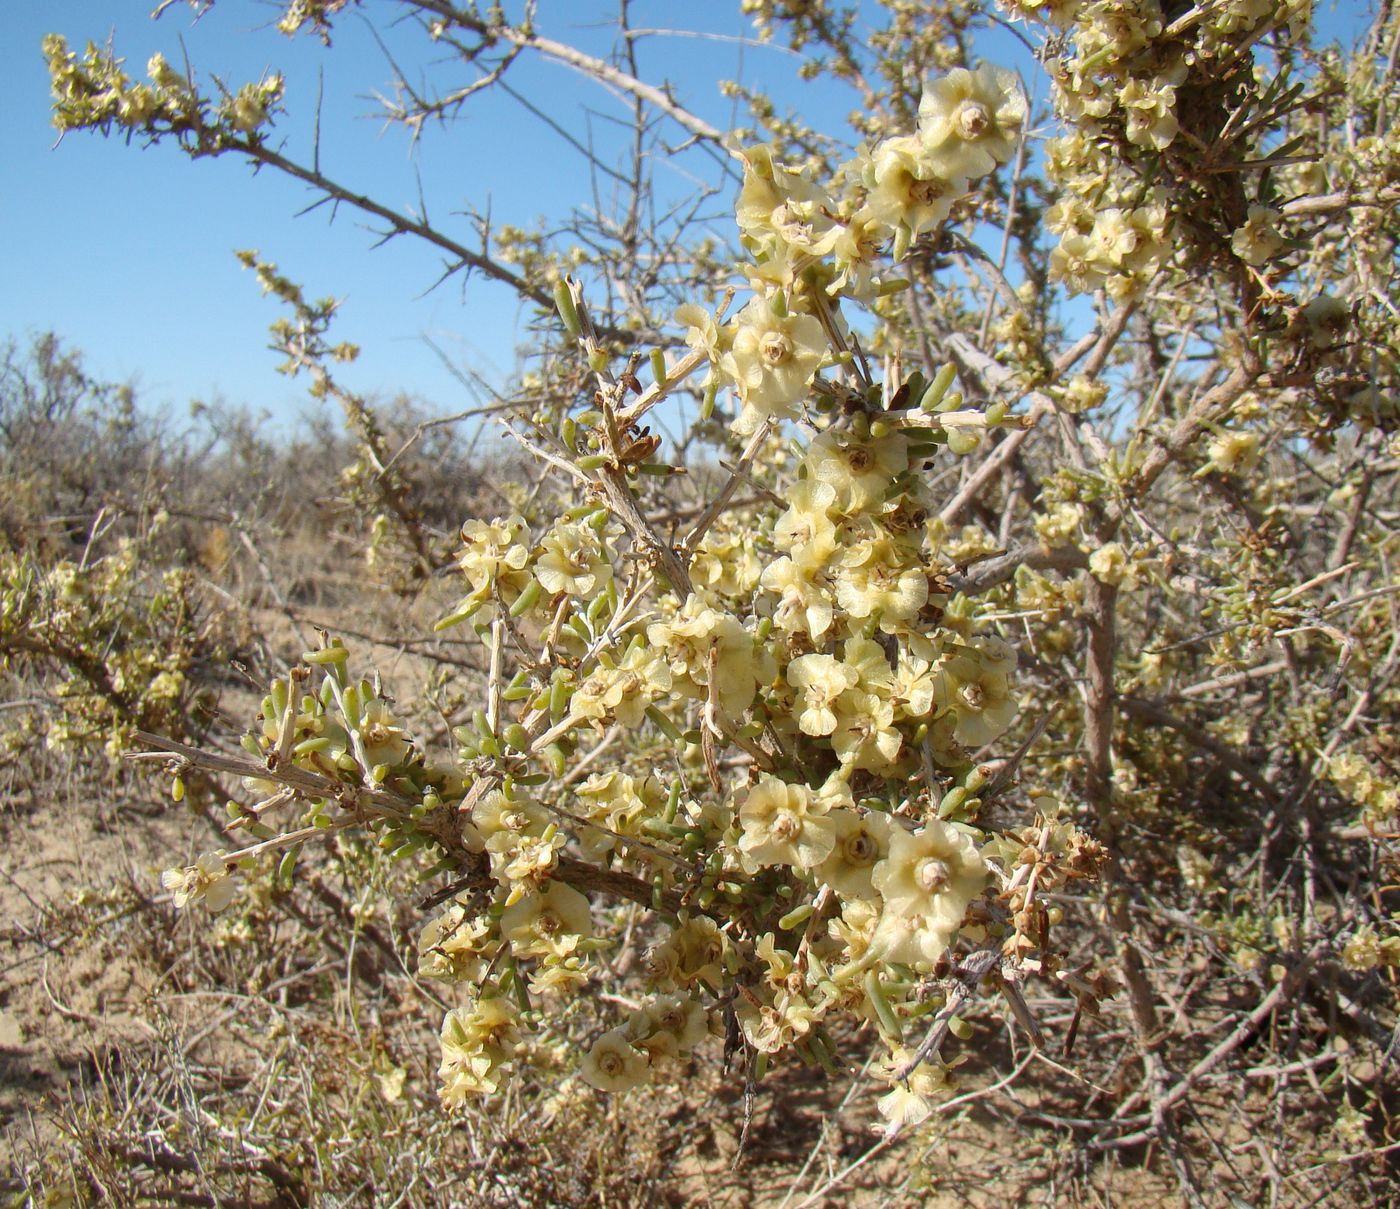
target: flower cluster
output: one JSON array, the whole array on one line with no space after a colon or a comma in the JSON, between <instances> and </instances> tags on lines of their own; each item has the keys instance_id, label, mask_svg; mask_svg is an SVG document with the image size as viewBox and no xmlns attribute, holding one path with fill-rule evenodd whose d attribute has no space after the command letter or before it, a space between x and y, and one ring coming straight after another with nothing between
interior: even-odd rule
<instances>
[{"instance_id":1,"label":"flower cluster","mask_svg":"<svg viewBox=\"0 0 1400 1209\"><path fill-rule=\"evenodd\" d=\"M781 163L770 145L743 149L744 181L735 211L739 228L755 262L745 270L755 288L755 297L724 327L695 305L682 307L677 318L689 327L688 344L707 355L713 383L734 388L741 406L735 431L751 434L766 420L797 419L811 392L815 375L829 356L829 335L841 328L829 300L837 294L868 302L881 291L878 270L887 249L891 262L902 260L914 239L940 226L975 181L1013 157L1028 113L1023 89L1013 73L985 63L974 70L958 68L929 84L920 105L918 133L885 139L837 171L846 188L838 192L820 185L809 170Z\"/></svg>"},{"instance_id":2,"label":"flower cluster","mask_svg":"<svg viewBox=\"0 0 1400 1209\"><path fill-rule=\"evenodd\" d=\"M54 96L54 121L60 130L95 128L107 130L112 124L149 135L174 134L192 153L205 154L215 150L223 137L258 138L269 124L284 92L284 81L277 73L227 94L213 105L159 53L151 57L147 66L147 82L133 82L122 69L123 61L90 42L82 56L68 49L65 38L50 33L43 42Z\"/></svg>"},{"instance_id":3,"label":"flower cluster","mask_svg":"<svg viewBox=\"0 0 1400 1209\"><path fill-rule=\"evenodd\" d=\"M1046 172L1062 193L1046 215L1046 226L1060 238L1050 260L1051 279L1080 294L1103 289L1118 300L1139 298L1172 254L1176 199L1151 181L1162 174L1153 165L1173 153L1182 137L1183 103L1199 112L1210 107L1199 98L1203 86L1230 69L1239 51L1269 30L1297 30L1309 12L1311 0L1274 4L1256 0L1234 0L1195 7L1173 20L1157 0L1098 0L1082 5L1044 0L1002 0L1012 15L1057 26L1056 53L1047 60L1057 110L1070 126L1068 133L1047 143ZM1277 256L1287 243L1278 229L1281 214L1265 204L1253 204L1233 232L1230 248L1244 263L1258 268ZM1189 130L1193 143L1217 138L1224 130Z\"/></svg>"},{"instance_id":4,"label":"flower cluster","mask_svg":"<svg viewBox=\"0 0 1400 1209\"><path fill-rule=\"evenodd\" d=\"M352 679L338 643L306 656L324 675L315 691L304 667L273 687L246 750L260 762L245 787L260 799L237 819L260 843L219 860L244 865L278 844L263 821L282 801L302 801L301 830L336 828L370 816L391 856L431 847L468 882L420 931L417 972L466 994L441 1026L441 1099L447 1108L499 1087L509 1068L563 1053L586 1085L613 1092L674 1075L712 1032L740 1039L757 1064L793 1050L809 1062L831 1063L829 1021L846 1014L870 1025L889 1048L891 1073L910 1058L904 1030L939 1000L934 978L949 967L963 930L1013 963L1028 961L1025 935L996 896L1019 875L976 820L989 774L973 762L1016 718L1015 651L950 590L925 475L934 458L975 448L977 431L1015 421L1005 404L964 408L953 365L879 386L855 370L843 302L868 303L884 288L880 272L946 219L974 182L1012 159L1027 115L1024 93L1012 74L984 64L929 82L915 133L884 140L843 169L834 188L762 147L748 149L737 211L752 295L727 322L694 306L682 308L694 370L734 396L733 431L749 440L744 457L773 484L740 508L713 507L673 546L640 509L634 471L658 446L637 427L567 282L558 293L561 314L600 382L585 408L552 433L590 486L585 500L552 520L525 503L517 514L465 523L458 563L466 592L439 625L469 626L486 648L483 706L455 728L456 766L434 767L377 684ZM581 1047L580 995L619 936L612 895L651 912L630 928L646 948L634 971L644 993L624 1020L590 1022ZM884 1097L894 1128L926 1116L948 1068L931 1060ZM316 775L323 792L283 793L274 774L290 768ZM784 421L801 424L802 439L787 447L778 435ZM1022 890L1020 914L1031 920L1036 902ZM618 759L594 764L621 737ZM658 384L675 372L656 356Z\"/></svg>"}]
</instances>

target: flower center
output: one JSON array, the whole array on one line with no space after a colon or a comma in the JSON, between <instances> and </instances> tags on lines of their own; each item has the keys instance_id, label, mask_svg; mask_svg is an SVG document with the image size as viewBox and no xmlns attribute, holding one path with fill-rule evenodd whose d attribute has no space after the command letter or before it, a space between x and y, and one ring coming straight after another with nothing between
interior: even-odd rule
<instances>
[{"instance_id":1,"label":"flower center","mask_svg":"<svg viewBox=\"0 0 1400 1209\"><path fill-rule=\"evenodd\" d=\"M917 867L915 879L920 888L930 894L936 893L946 886L951 878L951 873L946 863L939 858L929 858L922 861Z\"/></svg>"},{"instance_id":2,"label":"flower center","mask_svg":"<svg viewBox=\"0 0 1400 1209\"><path fill-rule=\"evenodd\" d=\"M979 138L986 130L990 123L990 118L985 107L977 101L967 101L959 108L955 122L955 127L962 138L969 141Z\"/></svg>"},{"instance_id":3,"label":"flower center","mask_svg":"<svg viewBox=\"0 0 1400 1209\"><path fill-rule=\"evenodd\" d=\"M614 1076L621 1073L624 1065L622 1056L613 1051L608 1051L599 1057L598 1066L608 1076Z\"/></svg>"},{"instance_id":4,"label":"flower center","mask_svg":"<svg viewBox=\"0 0 1400 1209\"><path fill-rule=\"evenodd\" d=\"M649 951L645 959L645 966L648 973L655 978L667 976L674 970L676 963L673 951L659 947Z\"/></svg>"},{"instance_id":5,"label":"flower center","mask_svg":"<svg viewBox=\"0 0 1400 1209\"><path fill-rule=\"evenodd\" d=\"M909 198L917 206L928 206L933 204L944 196L944 188L943 183L935 179L924 180L914 179L910 182L909 192Z\"/></svg>"},{"instance_id":6,"label":"flower center","mask_svg":"<svg viewBox=\"0 0 1400 1209\"><path fill-rule=\"evenodd\" d=\"M976 683L962 685L960 692L963 699L969 708L980 711L985 707L985 693L981 685Z\"/></svg>"},{"instance_id":7,"label":"flower center","mask_svg":"<svg viewBox=\"0 0 1400 1209\"><path fill-rule=\"evenodd\" d=\"M802 825L800 820L790 812L784 810L777 813L774 819L771 829L774 836L781 840L786 841L795 837L801 830Z\"/></svg>"},{"instance_id":8,"label":"flower center","mask_svg":"<svg viewBox=\"0 0 1400 1209\"><path fill-rule=\"evenodd\" d=\"M764 360L771 365L779 365L789 359L793 350L792 342L784 333L777 331L770 331L765 333L760 342L760 352Z\"/></svg>"},{"instance_id":9,"label":"flower center","mask_svg":"<svg viewBox=\"0 0 1400 1209\"><path fill-rule=\"evenodd\" d=\"M855 833L848 838L844 846L845 855L850 863L861 866L866 866L872 864L878 855L878 847L873 836L866 832L862 831Z\"/></svg>"}]
</instances>

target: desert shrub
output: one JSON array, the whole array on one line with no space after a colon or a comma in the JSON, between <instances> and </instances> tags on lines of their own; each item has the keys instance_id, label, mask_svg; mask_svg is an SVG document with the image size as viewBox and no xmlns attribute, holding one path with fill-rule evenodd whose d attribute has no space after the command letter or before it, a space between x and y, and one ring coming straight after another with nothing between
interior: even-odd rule
<instances>
[{"instance_id":1,"label":"desert shrub","mask_svg":"<svg viewBox=\"0 0 1400 1209\"><path fill-rule=\"evenodd\" d=\"M443 988L438 1074L442 1108L472 1118L483 1094L607 1108L592 1093L655 1092L719 1061L750 1095L794 1063L877 1084L882 1148L939 1135L945 1110L1008 1093L1008 1155L1073 1180L1121 1158L1164 1169L1189 1203L1217 1199L1200 1170L1214 1160L1222 1195L1309 1199L1337 1175L1361 1203L1381 1186L1394 1145L1395 811L1395 205L1393 13L1349 56L1315 47L1308 4L1004 3L1000 11L1037 40L1054 110L1035 115L1025 83L968 47L984 5L891 6L865 42L854 7L745 3L764 34L805 55L803 74L856 90L860 146L846 149L741 88L754 127L731 140L638 77L628 49L609 63L539 35L534 16L408 0L396 7L493 85L524 53L564 59L635 102L632 204L651 186L641 166L660 139L650 107L741 172L730 248L687 229L579 218L587 251L524 229L481 228L480 250L360 196L272 143L284 89L279 76L210 94L158 56L135 84L109 49L47 42L60 128L117 130L287 171L540 304L537 338L502 424L536 463L499 515L462 518L456 602L443 602L439 630L469 635L476 655L429 668L423 693L396 701L349 643L325 633L272 680L238 756L161 743L178 786L193 771L226 777L229 843L164 876L177 906L202 901L249 926L330 860L385 888L385 918L403 915L405 867L433 888L414 925L415 976ZM242 260L292 314L273 328L291 366L342 407L356 446L346 494L397 591L421 590L441 564L414 470L396 463L379 415L335 382L332 312L251 251ZM413 127L467 103L402 81L390 114ZM280 27L329 37L344 3L295 3ZM1073 1155L1033 1159L1023 1129L1074 1140ZM1013 1098L1037 1060L1053 1069L1030 1111ZM687 423L669 445L646 424L669 406ZM911 1182L940 1178L910 1150Z\"/></svg>"}]
</instances>

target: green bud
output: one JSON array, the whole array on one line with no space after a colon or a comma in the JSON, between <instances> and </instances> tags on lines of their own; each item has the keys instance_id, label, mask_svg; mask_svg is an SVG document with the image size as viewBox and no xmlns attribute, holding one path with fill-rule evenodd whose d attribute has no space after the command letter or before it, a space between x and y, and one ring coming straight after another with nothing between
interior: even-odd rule
<instances>
[{"instance_id":1,"label":"green bud","mask_svg":"<svg viewBox=\"0 0 1400 1209\"><path fill-rule=\"evenodd\" d=\"M557 724L566 716L569 700L573 691L572 683L560 676L551 683L548 699L549 714L552 722Z\"/></svg>"},{"instance_id":2,"label":"green bud","mask_svg":"<svg viewBox=\"0 0 1400 1209\"><path fill-rule=\"evenodd\" d=\"M332 645L320 650L309 652L304 652L301 656L301 660L306 663L316 665L328 665L343 664L348 661L349 652L337 639Z\"/></svg>"},{"instance_id":3,"label":"green bud","mask_svg":"<svg viewBox=\"0 0 1400 1209\"><path fill-rule=\"evenodd\" d=\"M795 930L805 923L812 914L815 906L811 903L805 903L795 908L782 917L779 921L779 927L784 930Z\"/></svg>"},{"instance_id":4,"label":"green bud","mask_svg":"<svg viewBox=\"0 0 1400 1209\"><path fill-rule=\"evenodd\" d=\"M961 808L970 796L968 790L961 786L953 786L943 797L938 808L938 817L946 819Z\"/></svg>"},{"instance_id":5,"label":"green bud","mask_svg":"<svg viewBox=\"0 0 1400 1209\"><path fill-rule=\"evenodd\" d=\"M538 754L549 765L551 773L556 777L562 776L565 771L567 758L564 748L558 743L551 743Z\"/></svg>"},{"instance_id":6,"label":"green bud","mask_svg":"<svg viewBox=\"0 0 1400 1209\"><path fill-rule=\"evenodd\" d=\"M978 430L958 428L947 430L948 444L950 451L959 456L964 456L973 452L979 447L981 439Z\"/></svg>"},{"instance_id":7,"label":"green bud","mask_svg":"<svg viewBox=\"0 0 1400 1209\"><path fill-rule=\"evenodd\" d=\"M934 411L942 401L956 377L957 367L950 362L941 366L919 401L920 410L927 413Z\"/></svg>"},{"instance_id":8,"label":"green bud","mask_svg":"<svg viewBox=\"0 0 1400 1209\"><path fill-rule=\"evenodd\" d=\"M902 1026L894 1009L887 997L877 969L872 969L867 972L864 981L863 988L875 1014L881 1031L887 1039L896 1044L902 1042Z\"/></svg>"},{"instance_id":9,"label":"green bud","mask_svg":"<svg viewBox=\"0 0 1400 1209\"><path fill-rule=\"evenodd\" d=\"M897 263L903 259L908 252L912 242L913 233L907 223L900 222L895 231L891 252L892 262Z\"/></svg>"},{"instance_id":10,"label":"green bud","mask_svg":"<svg viewBox=\"0 0 1400 1209\"><path fill-rule=\"evenodd\" d=\"M554 299L556 308L565 327L574 338L581 338L583 328L568 278L563 278L554 287Z\"/></svg>"},{"instance_id":11,"label":"green bud","mask_svg":"<svg viewBox=\"0 0 1400 1209\"><path fill-rule=\"evenodd\" d=\"M531 609L539 600L543 590L538 580L532 578L527 584L520 594L510 607L509 616L516 619Z\"/></svg>"},{"instance_id":12,"label":"green bud","mask_svg":"<svg viewBox=\"0 0 1400 1209\"><path fill-rule=\"evenodd\" d=\"M286 851L280 859L276 875L276 881L283 889L290 890L292 886L294 869L302 846L298 844L293 846Z\"/></svg>"}]
</instances>

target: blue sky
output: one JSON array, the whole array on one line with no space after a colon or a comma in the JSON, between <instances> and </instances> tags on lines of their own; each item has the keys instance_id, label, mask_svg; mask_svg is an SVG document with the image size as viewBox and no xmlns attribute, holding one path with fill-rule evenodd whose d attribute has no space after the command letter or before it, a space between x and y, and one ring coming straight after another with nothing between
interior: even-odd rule
<instances>
[{"instance_id":1,"label":"blue sky","mask_svg":"<svg viewBox=\"0 0 1400 1209\"><path fill-rule=\"evenodd\" d=\"M474 247L471 225L452 211L489 207L497 222L562 217L589 193L582 157L511 100L491 93L479 96L454 126L428 129L415 155L405 132L377 118L373 92L386 88L392 72L365 19L347 14L329 51L308 35L291 41L271 27L277 7L254 0L223 0L197 21L183 3L151 22L152 0L52 0L10 8L0 51L6 117L0 123L0 160L7 165L0 206L8 243L7 289L0 298L0 335L18 338L50 328L84 352L91 370L111 379L136 378L144 401L181 410L190 398L221 398L284 416L302 406L302 386L273 372L278 358L267 349L267 325L281 313L232 256L235 248L254 247L318 297L333 295L344 301L334 334L362 345L362 358L341 375L359 390L388 394L403 389L440 413L472 403L423 337L499 384L511 370L520 306L507 288L458 276L431 290L442 265L436 253L404 237L380 248L363 218L347 209L298 214L315 195L271 170L257 175L232 156L191 161L172 144L149 148L84 132L68 134L56 148L40 39L49 30L67 35L73 50L111 35L131 77L143 79L148 56L159 49L178 67L187 56L204 82L214 75L232 87L274 68L287 76L286 113L276 130L294 154L309 155L317 90L324 90L320 159L327 174L404 211L418 208L420 175L430 214L445 230ZM723 76L790 78L797 59L776 49L658 37L641 43L642 65L675 82L678 97L717 125L728 127L733 110L714 85ZM579 138L611 136L608 117L626 112L613 97L565 67L524 59L508 77L515 88L541 103ZM611 2L544 0L541 31L601 54L609 47ZM424 38L382 20L391 6L370 4L379 34L410 74L428 66ZM733 37L751 33L733 5L685 6L688 25ZM679 9L674 3L636 4L636 24L666 26Z\"/></svg>"},{"instance_id":2,"label":"blue sky","mask_svg":"<svg viewBox=\"0 0 1400 1209\"><path fill-rule=\"evenodd\" d=\"M7 237L7 290L0 292L0 339L51 330L85 353L90 370L103 378L136 381L144 403L182 413L191 399L222 399L286 418L306 406L302 385L276 374L266 326L281 313L233 258L234 248L254 247L318 297L333 295L344 301L334 336L361 344L363 357L341 375L351 387L381 397L405 390L436 415L474 404L428 341L500 386L509 376L522 308L507 288L458 276L432 289L441 268L436 253L404 237L375 250L375 236L356 213L321 209L297 216L315 197L300 185L268 170L256 175L233 157L191 161L173 145L146 148L79 132L56 147L40 40L47 31L65 34L74 49L111 37L131 76L142 79L147 58L158 49L178 66L188 59L205 85L214 75L233 88L274 68L287 76L286 111L275 133L293 156L309 156L317 91L322 94L321 161L326 174L405 212L418 209L420 184L435 222L471 245L471 225L454 210L489 207L497 223L561 218L588 196L588 179L580 155L505 95L483 94L448 128L428 128L415 155L405 132L376 117L375 92L386 88L392 71L367 21L351 12L341 19L331 50L306 34L291 41L272 28L279 6L266 0L222 0L198 20L183 2L152 23L153 0L49 0L9 5L0 46L0 161L6 165L0 211ZM669 80L680 102L723 129L735 116L715 83L725 77L761 83L821 128L838 130L849 98L795 81L797 58L777 48L755 46L736 3L637 0L634 26L680 26L718 36L700 39L657 35L640 43L642 75ZM616 99L563 66L524 58L508 78L577 136L605 142L625 111ZM541 0L540 32L602 55L609 49L615 0ZM410 75L437 71L423 37L391 23L395 5L364 4L384 43ZM1329 31L1349 40L1369 5L1344 0L1323 5ZM685 188L684 172L715 172L695 154L660 167ZM1005 62L1007 38L999 34L982 53Z\"/></svg>"}]
</instances>

